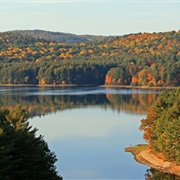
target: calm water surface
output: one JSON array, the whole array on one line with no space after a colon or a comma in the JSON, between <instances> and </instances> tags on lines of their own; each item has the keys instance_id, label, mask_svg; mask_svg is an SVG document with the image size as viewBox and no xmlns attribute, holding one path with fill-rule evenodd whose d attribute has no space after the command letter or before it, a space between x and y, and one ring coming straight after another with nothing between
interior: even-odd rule
<instances>
[{"instance_id":1,"label":"calm water surface","mask_svg":"<svg viewBox=\"0 0 180 180\"><path fill-rule=\"evenodd\" d=\"M68 87L64 88L60 87L56 88L50 87L43 88L39 87L0 87L0 93L1 97L0 104L1 104L7 107L12 107L21 104L23 108L26 108L31 116L30 120L30 124L39 129L38 134L42 134L47 142L51 150L54 151L58 159L57 166L58 172L62 175L64 179L145 179L145 174L148 167L136 162L131 154L124 151L124 148L132 145L136 145L141 143L145 143L142 137L142 133L139 129L140 121L145 115L149 107L158 95L160 91L150 90L126 89L118 89L94 87Z\"/></svg>"}]
</instances>

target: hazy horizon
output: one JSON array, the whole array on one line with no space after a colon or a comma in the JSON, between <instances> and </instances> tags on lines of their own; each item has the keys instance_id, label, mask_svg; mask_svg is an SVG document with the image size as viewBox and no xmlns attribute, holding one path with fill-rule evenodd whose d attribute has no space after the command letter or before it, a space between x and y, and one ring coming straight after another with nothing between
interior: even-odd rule
<instances>
[{"instance_id":1,"label":"hazy horizon","mask_svg":"<svg viewBox=\"0 0 180 180\"><path fill-rule=\"evenodd\" d=\"M93 34L78 34L67 32L55 31L40 29L17 29L4 31L0 31L1 33L6 32L21 31L33 31L37 30L40 31L44 31L48 32L57 33L70 34L80 36L87 36L85 35L89 36L87 35L92 36L102 36L106 37L111 36L122 36L132 34L134 34L143 33L141 34L146 33L159 33L163 32L161 33L175 31L177 32L180 31L180 27L179 30L173 30L173 29L168 31L164 31L152 32L138 32L132 33L134 32L125 34L117 35L105 35L97 34L99 35Z\"/></svg>"},{"instance_id":2,"label":"hazy horizon","mask_svg":"<svg viewBox=\"0 0 180 180\"><path fill-rule=\"evenodd\" d=\"M36 29L55 32L60 32L81 35L100 35L107 36L122 35L134 33L142 33L146 32L150 33L157 32L178 31L180 28L180 23L179 19L180 15L180 3L176 0L172 1L168 0L156 0L158 1L140 0L114 0L110 1L94 0L51 0L0 0L0 19L1 23L0 32L16 30L32 30Z\"/></svg>"}]
</instances>

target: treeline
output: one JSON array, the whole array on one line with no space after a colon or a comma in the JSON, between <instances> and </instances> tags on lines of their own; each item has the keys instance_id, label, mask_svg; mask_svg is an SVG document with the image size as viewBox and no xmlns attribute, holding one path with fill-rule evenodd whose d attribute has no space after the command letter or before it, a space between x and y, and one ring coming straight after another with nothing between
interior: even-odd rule
<instances>
[{"instance_id":1,"label":"treeline","mask_svg":"<svg viewBox=\"0 0 180 180\"><path fill-rule=\"evenodd\" d=\"M114 66L114 62L106 63L104 64L93 61L89 62L83 61L60 61L62 62L51 63L53 62L31 63L33 62L27 63L0 63L0 84L39 84L43 85L48 84L55 84L53 85L60 84L104 84L104 78L109 69L110 68Z\"/></svg>"},{"instance_id":2,"label":"treeline","mask_svg":"<svg viewBox=\"0 0 180 180\"><path fill-rule=\"evenodd\" d=\"M180 108L180 88L178 88L178 89L166 92L160 95L153 104L150 108L146 118L141 120L141 124L140 129L144 131L144 139L148 141L149 143L149 147L155 151L157 153L162 153L165 158L171 161L175 161L180 162Z\"/></svg>"},{"instance_id":3,"label":"treeline","mask_svg":"<svg viewBox=\"0 0 180 180\"><path fill-rule=\"evenodd\" d=\"M50 41L62 42L64 43L71 44L83 42L89 42L97 40L99 40L104 39L109 37L103 36L85 35L77 35L68 33L56 32L47 31L41 30L35 29L37 30L20 30L10 31L13 33L19 34L36 38L40 39L44 39Z\"/></svg>"},{"instance_id":4,"label":"treeline","mask_svg":"<svg viewBox=\"0 0 180 180\"><path fill-rule=\"evenodd\" d=\"M42 38L34 38L29 34L28 36L9 32L4 33L0 33L0 80L0 84L62 84L66 83L81 84L114 84L125 85L160 86L180 86L180 32L171 31L173 32L157 33L132 34L118 37L101 38L85 43L86 42L72 44L68 44L60 42L46 40Z\"/></svg>"}]
</instances>

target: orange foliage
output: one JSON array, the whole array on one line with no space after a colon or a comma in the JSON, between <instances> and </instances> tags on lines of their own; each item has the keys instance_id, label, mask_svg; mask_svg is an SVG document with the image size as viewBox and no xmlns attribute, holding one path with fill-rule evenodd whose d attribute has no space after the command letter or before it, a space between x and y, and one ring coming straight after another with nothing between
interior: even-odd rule
<instances>
[{"instance_id":1,"label":"orange foliage","mask_svg":"<svg viewBox=\"0 0 180 180\"><path fill-rule=\"evenodd\" d=\"M39 82L39 84L44 85L46 84L46 81L43 77Z\"/></svg>"},{"instance_id":2,"label":"orange foliage","mask_svg":"<svg viewBox=\"0 0 180 180\"><path fill-rule=\"evenodd\" d=\"M89 54L93 54L94 52L94 51L90 49L89 51L88 49L88 52Z\"/></svg>"},{"instance_id":3,"label":"orange foliage","mask_svg":"<svg viewBox=\"0 0 180 180\"><path fill-rule=\"evenodd\" d=\"M72 53L73 51L73 49L71 47L69 50L69 53Z\"/></svg>"},{"instance_id":4,"label":"orange foliage","mask_svg":"<svg viewBox=\"0 0 180 180\"><path fill-rule=\"evenodd\" d=\"M86 54L86 50L82 50L80 53L80 55L82 55Z\"/></svg>"},{"instance_id":5,"label":"orange foliage","mask_svg":"<svg viewBox=\"0 0 180 180\"><path fill-rule=\"evenodd\" d=\"M146 119L142 119L141 121L140 130L143 130L144 132L143 138L147 141L148 141L152 138L151 137L152 132L151 134L153 127L153 123L157 115L155 109L154 111L154 106L151 106L147 115Z\"/></svg>"},{"instance_id":6,"label":"orange foliage","mask_svg":"<svg viewBox=\"0 0 180 180\"><path fill-rule=\"evenodd\" d=\"M137 84L138 82L138 78L134 76L132 78L132 84Z\"/></svg>"},{"instance_id":7,"label":"orange foliage","mask_svg":"<svg viewBox=\"0 0 180 180\"><path fill-rule=\"evenodd\" d=\"M113 94L106 94L106 98L109 99L112 95Z\"/></svg>"},{"instance_id":8,"label":"orange foliage","mask_svg":"<svg viewBox=\"0 0 180 180\"><path fill-rule=\"evenodd\" d=\"M111 84L112 80L113 81L112 77L110 77L107 75L106 74L105 83L106 84Z\"/></svg>"},{"instance_id":9,"label":"orange foliage","mask_svg":"<svg viewBox=\"0 0 180 180\"><path fill-rule=\"evenodd\" d=\"M109 46L106 44L104 44L103 47L106 48Z\"/></svg>"},{"instance_id":10,"label":"orange foliage","mask_svg":"<svg viewBox=\"0 0 180 180\"><path fill-rule=\"evenodd\" d=\"M146 76L148 76L148 80L151 81L153 77L151 73L147 73L149 74Z\"/></svg>"},{"instance_id":11,"label":"orange foliage","mask_svg":"<svg viewBox=\"0 0 180 180\"><path fill-rule=\"evenodd\" d=\"M152 94L148 94L148 103L151 104L154 100L154 98Z\"/></svg>"},{"instance_id":12,"label":"orange foliage","mask_svg":"<svg viewBox=\"0 0 180 180\"><path fill-rule=\"evenodd\" d=\"M68 56L64 53L61 53L59 57L66 59L67 57Z\"/></svg>"}]
</instances>

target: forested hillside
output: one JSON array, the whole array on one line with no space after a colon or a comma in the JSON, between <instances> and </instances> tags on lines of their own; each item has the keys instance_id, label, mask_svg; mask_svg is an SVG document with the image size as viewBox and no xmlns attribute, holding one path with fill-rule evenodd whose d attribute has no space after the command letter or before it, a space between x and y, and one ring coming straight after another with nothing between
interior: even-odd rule
<instances>
[{"instance_id":1,"label":"forested hillside","mask_svg":"<svg viewBox=\"0 0 180 180\"><path fill-rule=\"evenodd\" d=\"M43 38L44 36L36 38L29 35L23 35L11 32L0 33L0 83L3 84L110 84L129 85L152 86L180 86L180 31L176 32L172 31L173 32L157 33L132 34L123 36L113 36L106 39L101 38L92 40L89 42L83 42L71 44L62 42L52 41Z\"/></svg>"},{"instance_id":2,"label":"forested hillside","mask_svg":"<svg viewBox=\"0 0 180 180\"><path fill-rule=\"evenodd\" d=\"M40 39L44 39L50 41L62 42L67 43L71 43L69 44L84 42L89 42L97 40L99 40L104 39L109 37L100 36L86 35L77 35L68 33L56 32L47 31L41 30L15 30L10 32L18 34L32 37Z\"/></svg>"}]
</instances>

